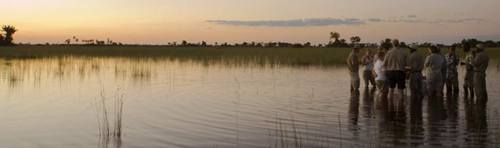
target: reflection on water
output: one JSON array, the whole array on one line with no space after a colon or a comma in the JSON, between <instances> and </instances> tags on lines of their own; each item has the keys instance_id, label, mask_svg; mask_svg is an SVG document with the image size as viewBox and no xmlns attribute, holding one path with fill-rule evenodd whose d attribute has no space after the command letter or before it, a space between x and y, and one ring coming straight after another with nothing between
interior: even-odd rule
<instances>
[{"instance_id":1,"label":"reflection on water","mask_svg":"<svg viewBox=\"0 0 500 148\"><path fill-rule=\"evenodd\" d=\"M98 148L121 148L123 143L122 142L121 138L99 138L98 144Z\"/></svg>"},{"instance_id":2,"label":"reflection on water","mask_svg":"<svg viewBox=\"0 0 500 148\"><path fill-rule=\"evenodd\" d=\"M424 138L424 132L425 130L423 124L424 126L423 120L424 122L423 113L423 108L422 103L423 99L419 97L413 96L411 96L410 107L410 136L410 146L415 147L422 145Z\"/></svg>"},{"instance_id":3,"label":"reflection on water","mask_svg":"<svg viewBox=\"0 0 500 148\"><path fill-rule=\"evenodd\" d=\"M380 119L379 124L380 128L379 133L381 135L379 138L380 144L387 146L393 145L398 147L406 145L406 128L407 130L406 117L405 100L395 99L390 99L384 96L378 98L377 103L378 107L377 108Z\"/></svg>"},{"instance_id":4,"label":"reflection on water","mask_svg":"<svg viewBox=\"0 0 500 148\"><path fill-rule=\"evenodd\" d=\"M256 63L239 64L208 62L182 61L169 59L135 58L73 57L69 56L56 58L24 59L0 60L0 126L6 127L0 140L0 147L74 147L92 145L96 147L295 147L491 147L500 144L500 132L497 111L500 102L495 99L485 100L478 100L465 97L460 93L437 98L419 98L411 96L400 99L389 99L384 96L377 96L377 90L372 88L351 92L345 89L349 86L349 78L345 67L297 67ZM123 118L115 115L116 108L109 107L109 123L114 124L115 118L119 118L123 133L120 137L100 138L104 114L95 114L92 103L100 102L102 98L114 98L113 93L118 85L122 94ZM490 99L500 95L499 89L494 84L499 82L497 65L493 65L487 76ZM100 96L100 92L112 94ZM106 103L113 103L113 99L108 99Z\"/></svg>"},{"instance_id":5,"label":"reflection on water","mask_svg":"<svg viewBox=\"0 0 500 148\"><path fill-rule=\"evenodd\" d=\"M464 100L466 120L467 122L466 129L468 133L466 141L469 146L474 146L487 147L488 139L488 135L491 133L488 133L487 112L486 113L487 100L475 100L465 97ZM495 127L498 131L498 125L494 125L497 127ZM498 133L494 134L498 136Z\"/></svg>"},{"instance_id":6,"label":"reflection on water","mask_svg":"<svg viewBox=\"0 0 500 148\"><path fill-rule=\"evenodd\" d=\"M349 113L348 111L349 117L349 129L353 134L356 137L360 136L359 135L358 127L359 109L359 100L360 94L359 90L354 90L351 94L349 106Z\"/></svg>"},{"instance_id":7,"label":"reflection on water","mask_svg":"<svg viewBox=\"0 0 500 148\"><path fill-rule=\"evenodd\" d=\"M443 142L441 140L442 136L443 137L451 136L446 134L447 132L446 130L439 126L442 124L442 121L446 121L447 116L445 111L444 110L444 102L442 97L430 97L429 99L428 97L428 102L427 106L428 106L427 112L428 114L428 118L427 125L429 126L428 131L429 142L431 146L438 146L442 147Z\"/></svg>"}]
</instances>

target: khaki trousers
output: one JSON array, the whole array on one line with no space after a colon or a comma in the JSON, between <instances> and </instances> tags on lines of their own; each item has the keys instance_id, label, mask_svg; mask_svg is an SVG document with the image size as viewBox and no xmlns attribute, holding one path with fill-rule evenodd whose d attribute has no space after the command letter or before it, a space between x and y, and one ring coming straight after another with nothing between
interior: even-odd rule
<instances>
[{"instance_id":1,"label":"khaki trousers","mask_svg":"<svg viewBox=\"0 0 500 148\"><path fill-rule=\"evenodd\" d=\"M351 88L354 89L359 89L360 85L360 80L359 73L355 72L349 72L351 79Z\"/></svg>"},{"instance_id":2,"label":"khaki trousers","mask_svg":"<svg viewBox=\"0 0 500 148\"><path fill-rule=\"evenodd\" d=\"M474 72L474 82L475 92L477 99L487 99L486 80L485 82L486 73L484 72Z\"/></svg>"}]
</instances>

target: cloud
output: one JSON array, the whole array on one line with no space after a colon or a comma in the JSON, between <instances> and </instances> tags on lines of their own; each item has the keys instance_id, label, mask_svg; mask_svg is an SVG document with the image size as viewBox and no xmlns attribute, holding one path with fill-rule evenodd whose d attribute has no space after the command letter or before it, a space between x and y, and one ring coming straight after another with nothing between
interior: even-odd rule
<instances>
[{"instance_id":1,"label":"cloud","mask_svg":"<svg viewBox=\"0 0 500 148\"><path fill-rule=\"evenodd\" d=\"M462 23L466 21L463 19L445 19L447 20L442 20L436 21L439 23Z\"/></svg>"},{"instance_id":2,"label":"cloud","mask_svg":"<svg viewBox=\"0 0 500 148\"><path fill-rule=\"evenodd\" d=\"M267 20L251 21L229 20L208 20L204 22L219 24L238 26L257 26L278 27L299 27L320 26L343 25L354 25L354 26L366 24L363 20L355 18L335 19L337 18L310 18L306 19L302 19L284 20Z\"/></svg>"},{"instance_id":3,"label":"cloud","mask_svg":"<svg viewBox=\"0 0 500 148\"><path fill-rule=\"evenodd\" d=\"M394 20L391 22L397 22L412 23L426 23L424 21L417 19L397 19L399 20Z\"/></svg>"},{"instance_id":4,"label":"cloud","mask_svg":"<svg viewBox=\"0 0 500 148\"><path fill-rule=\"evenodd\" d=\"M406 17L411 18L417 18L417 15L409 15Z\"/></svg>"},{"instance_id":5,"label":"cloud","mask_svg":"<svg viewBox=\"0 0 500 148\"><path fill-rule=\"evenodd\" d=\"M381 22L382 20L378 18L370 18L368 19L367 20L367 21L372 22Z\"/></svg>"},{"instance_id":6,"label":"cloud","mask_svg":"<svg viewBox=\"0 0 500 148\"><path fill-rule=\"evenodd\" d=\"M303 19L281 20L261 20L253 21L231 20L206 20L205 22L217 24L237 26L255 26L278 27L299 27L322 26L333 26L340 25L355 26L364 25L368 23L377 23L381 22L396 23L412 23L435 24L451 24L455 23L478 22L488 22L489 20L482 19L478 18L450 19L429 19L417 17L417 15L409 15L406 17L399 17L401 18L390 17L386 19L378 18L359 19L357 18L342 18L344 19L336 18L311 18Z\"/></svg>"},{"instance_id":7,"label":"cloud","mask_svg":"<svg viewBox=\"0 0 500 148\"><path fill-rule=\"evenodd\" d=\"M414 17L415 18L407 18L397 19L393 18L384 20L380 20L383 22L402 23L425 23L430 24L428 23L437 24L452 24L457 23L476 22L488 22L488 20L482 19L473 18L459 19L435 19L431 20L431 19L418 18Z\"/></svg>"},{"instance_id":8,"label":"cloud","mask_svg":"<svg viewBox=\"0 0 500 148\"><path fill-rule=\"evenodd\" d=\"M460 23L473 22L479 23L484 22L488 22L489 20L474 18L468 18L464 19L440 19L436 20L428 21L428 23L432 23L445 24Z\"/></svg>"},{"instance_id":9,"label":"cloud","mask_svg":"<svg viewBox=\"0 0 500 148\"><path fill-rule=\"evenodd\" d=\"M467 18L463 20L468 21L484 22L488 22L489 20L482 19L478 18Z\"/></svg>"}]
</instances>

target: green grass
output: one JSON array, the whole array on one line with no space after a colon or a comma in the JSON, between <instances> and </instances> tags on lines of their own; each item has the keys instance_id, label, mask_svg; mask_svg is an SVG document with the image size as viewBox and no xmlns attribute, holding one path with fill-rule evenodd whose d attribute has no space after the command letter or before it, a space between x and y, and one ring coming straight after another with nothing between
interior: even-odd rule
<instances>
[{"instance_id":1,"label":"green grass","mask_svg":"<svg viewBox=\"0 0 500 148\"><path fill-rule=\"evenodd\" d=\"M42 58L53 57L74 56L97 57L114 57L137 58L154 58L152 59L168 58L174 60L188 60L200 62L207 64L214 63L237 64L244 64L253 63L262 65L271 64L298 66L329 66L344 65L347 57L352 48L275 48L253 47L163 47L145 46L141 47L127 46L14 46L12 47L0 47L0 58ZM500 59L500 48L488 48L487 51L492 59ZM425 47L418 50L425 56L427 52ZM360 59L365 51L366 47L357 54ZM442 47L442 54L448 53L448 49ZM462 57L465 57L460 48L457 53ZM377 48L370 48L375 52ZM405 47L404 51L409 51Z\"/></svg>"}]
</instances>

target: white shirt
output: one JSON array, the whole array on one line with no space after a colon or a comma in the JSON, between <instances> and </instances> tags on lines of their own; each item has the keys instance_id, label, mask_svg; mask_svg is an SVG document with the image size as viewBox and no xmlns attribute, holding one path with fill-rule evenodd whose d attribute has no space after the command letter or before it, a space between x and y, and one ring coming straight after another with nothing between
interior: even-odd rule
<instances>
[{"instance_id":1,"label":"white shirt","mask_svg":"<svg viewBox=\"0 0 500 148\"><path fill-rule=\"evenodd\" d=\"M372 71L373 67L373 61L370 61L374 59L372 58L371 60L367 58L369 57L367 55L366 58L362 59L365 60L362 62L366 63L370 63L368 64L363 66L363 70L368 71Z\"/></svg>"},{"instance_id":2,"label":"white shirt","mask_svg":"<svg viewBox=\"0 0 500 148\"><path fill-rule=\"evenodd\" d=\"M382 81L387 81L387 76L382 73L386 72L386 68L383 65L383 61L381 60L377 60L374 66L375 73L377 74L377 78L376 76L375 80Z\"/></svg>"}]
</instances>

